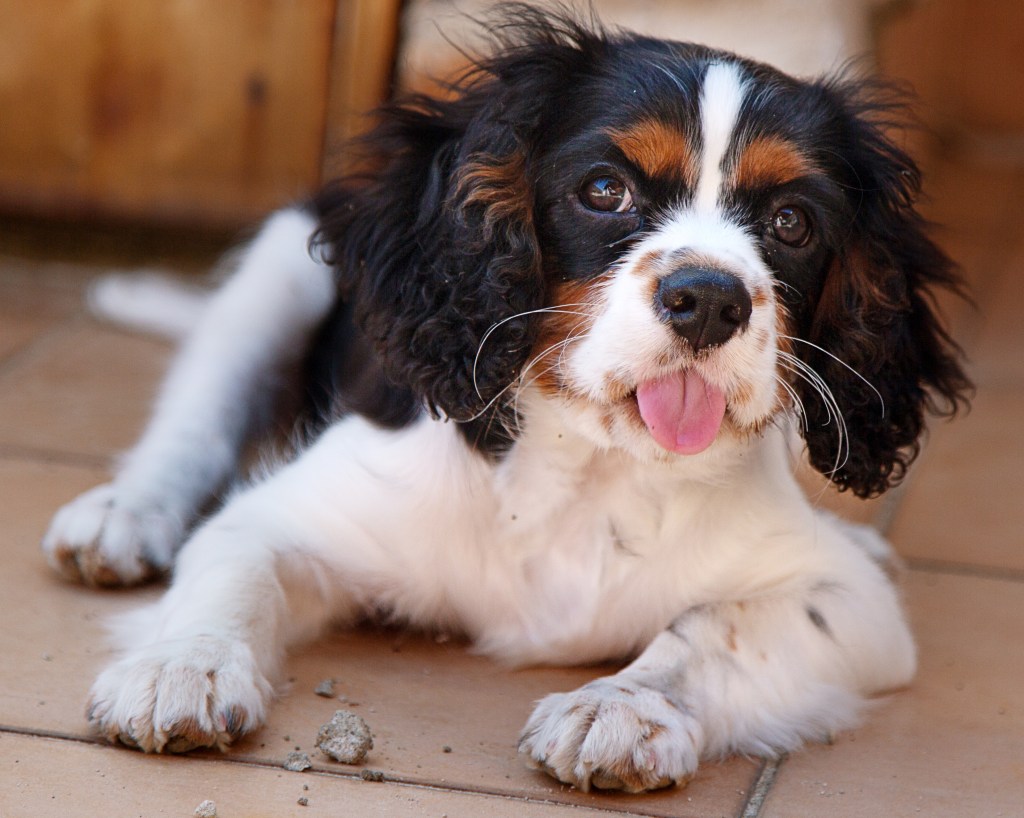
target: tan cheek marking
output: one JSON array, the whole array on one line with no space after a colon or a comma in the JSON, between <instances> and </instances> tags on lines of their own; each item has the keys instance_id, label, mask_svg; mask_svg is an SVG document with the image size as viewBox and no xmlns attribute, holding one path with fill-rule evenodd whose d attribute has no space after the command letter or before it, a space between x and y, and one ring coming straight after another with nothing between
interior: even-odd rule
<instances>
[{"instance_id":1,"label":"tan cheek marking","mask_svg":"<svg viewBox=\"0 0 1024 818\"><path fill-rule=\"evenodd\" d=\"M789 338L794 335L791 316L788 311L781 303L777 303L775 321L776 325L777 345L780 355L778 367L778 376L780 381L776 390L776 399L779 407L791 407L793 402L791 394L780 382L784 382L793 386L795 377L791 371L791 365L782 365L782 354L793 355L793 343Z\"/></svg>"},{"instance_id":2,"label":"tan cheek marking","mask_svg":"<svg viewBox=\"0 0 1024 818\"><path fill-rule=\"evenodd\" d=\"M730 404L738 409L747 407L754 397L753 388L749 383L742 382L733 389L729 397Z\"/></svg>"},{"instance_id":3,"label":"tan cheek marking","mask_svg":"<svg viewBox=\"0 0 1024 818\"><path fill-rule=\"evenodd\" d=\"M683 181L689 187L696 186L697 160L695 152L685 134L665 123L654 119L647 119L638 122L628 128L611 130L609 135L617 146L629 160L649 177L668 177Z\"/></svg>"},{"instance_id":4,"label":"tan cheek marking","mask_svg":"<svg viewBox=\"0 0 1024 818\"><path fill-rule=\"evenodd\" d=\"M625 399L631 394L634 388L623 383L613 374L606 374L602 379L602 385L603 393L609 402L617 402Z\"/></svg>"},{"instance_id":5,"label":"tan cheek marking","mask_svg":"<svg viewBox=\"0 0 1024 818\"><path fill-rule=\"evenodd\" d=\"M750 292L752 311L762 311L771 309L771 298L769 293L764 286L755 286ZM759 326L752 329L752 337L758 351L762 351L766 348L770 341L770 335L764 327Z\"/></svg>"},{"instance_id":6,"label":"tan cheek marking","mask_svg":"<svg viewBox=\"0 0 1024 818\"><path fill-rule=\"evenodd\" d=\"M814 173L816 169L814 164L792 143L779 137L773 136L754 139L744 149L736 163L733 175L733 188L754 189L784 184L794 179Z\"/></svg>"},{"instance_id":7,"label":"tan cheek marking","mask_svg":"<svg viewBox=\"0 0 1024 818\"><path fill-rule=\"evenodd\" d=\"M779 351L784 352L789 354L793 354L793 343L790 339L794 334L793 320L785 306L780 303L776 303L775 325Z\"/></svg>"},{"instance_id":8,"label":"tan cheek marking","mask_svg":"<svg viewBox=\"0 0 1024 818\"><path fill-rule=\"evenodd\" d=\"M633 276L641 279L641 291L642 297L653 309L656 302L658 290L661 281L671 270L671 260L663 252L653 251L644 255L633 268L630 272Z\"/></svg>"},{"instance_id":9,"label":"tan cheek marking","mask_svg":"<svg viewBox=\"0 0 1024 818\"><path fill-rule=\"evenodd\" d=\"M652 250L643 254L632 267L631 273L637 276L657 276L665 262L665 252L657 250Z\"/></svg>"},{"instance_id":10,"label":"tan cheek marking","mask_svg":"<svg viewBox=\"0 0 1024 818\"><path fill-rule=\"evenodd\" d=\"M602 428L607 435L610 436L614 433L615 419L613 415L610 411L606 411L601 414L600 421Z\"/></svg>"},{"instance_id":11,"label":"tan cheek marking","mask_svg":"<svg viewBox=\"0 0 1024 818\"><path fill-rule=\"evenodd\" d=\"M541 328L525 369L525 382L536 386L546 394L562 393L566 386L562 377L562 358L575 339L584 337L590 330L596 318L596 311L599 298L598 292L607 277L601 276L592 280L564 282L556 285L552 288L550 299L553 311L544 313L541 319Z\"/></svg>"}]
</instances>

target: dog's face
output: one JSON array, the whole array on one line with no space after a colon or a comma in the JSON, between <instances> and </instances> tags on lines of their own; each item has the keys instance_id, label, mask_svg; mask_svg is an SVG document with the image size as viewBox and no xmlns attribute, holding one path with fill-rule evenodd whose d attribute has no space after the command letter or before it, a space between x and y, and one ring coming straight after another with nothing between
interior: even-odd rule
<instances>
[{"instance_id":1,"label":"dog's face","mask_svg":"<svg viewBox=\"0 0 1024 818\"><path fill-rule=\"evenodd\" d=\"M778 111L798 107L800 87L777 76L755 76L747 65L715 55L687 58L688 72L679 73L677 54L657 55L672 79L655 72L650 86L593 91L593 108L600 115L574 123L571 134L546 149L540 160L547 172L538 181L538 207L553 314L546 317L525 380L570 406L583 422L577 425L601 444L621 446L642 455L697 454L722 437L758 434L779 412L793 408L794 329L784 293L820 289L819 276L829 254L827 230L841 204L843 194L812 154L807 126L795 129ZM628 64L620 68L619 79L634 78L639 70Z\"/></svg>"},{"instance_id":2,"label":"dog's face","mask_svg":"<svg viewBox=\"0 0 1024 818\"><path fill-rule=\"evenodd\" d=\"M392 107L370 142L378 167L367 186L324 196L322 240L390 377L416 391L432 408L465 423L468 437L486 450L506 447L529 419L515 417L518 395L526 388L552 401L594 442L646 458L697 455L723 439L755 436L782 413L799 413L813 464L840 485L869 496L897 480L914 453L930 393L955 404L966 387L953 346L932 313L926 287L953 283L950 262L926 236L911 202L919 181L915 166L883 133L884 119L897 109L864 83L796 81L764 66L700 47L629 36L610 37L532 12L506 36L504 47L450 102L416 100Z\"/></svg>"}]
</instances>

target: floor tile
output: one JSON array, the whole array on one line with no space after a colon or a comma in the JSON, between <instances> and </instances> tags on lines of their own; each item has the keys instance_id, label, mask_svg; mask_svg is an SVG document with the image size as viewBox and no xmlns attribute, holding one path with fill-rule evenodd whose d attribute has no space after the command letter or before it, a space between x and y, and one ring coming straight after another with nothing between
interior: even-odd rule
<instances>
[{"instance_id":1,"label":"floor tile","mask_svg":"<svg viewBox=\"0 0 1024 818\"><path fill-rule=\"evenodd\" d=\"M278 818L282 816L357 816L361 818L421 818L428 816L455 818L558 818L596 818L609 812L570 808L546 803L382 782L369 782L352 777L293 772L251 765L177 757L149 757L96 745L0 732L0 814L6 818L68 818L72 816L128 816L190 818L200 803L213 800L218 818Z\"/></svg>"},{"instance_id":2,"label":"floor tile","mask_svg":"<svg viewBox=\"0 0 1024 818\"><path fill-rule=\"evenodd\" d=\"M967 291L979 309L973 308L970 303L945 291L936 293L939 307L958 341L973 353L973 342L984 320L990 294L1001 278L1009 256L1016 251L1023 224L1019 215L1024 199L1024 171L991 163L964 161L956 163L944 163L925 179L925 198L921 210L932 223L932 236L959 266Z\"/></svg>"},{"instance_id":3,"label":"floor tile","mask_svg":"<svg viewBox=\"0 0 1024 818\"><path fill-rule=\"evenodd\" d=\"M525 768L514 747L534 701L547 693L574 688L611 668L510 670L469 652L465 645L389 631L362 630L332 634L298 651L288 663L288 677L266 727L230 750L229 759L278 766L297 745L309 753L318 771L348 770L319 755L313 748L317 728L341 707L363 714L375 734L375 748L367 763L397 781L530 797L603 809L640 810L652 816L731 815L736 814L757 771L755 762L739 759L705 766L688 788L640 796L581 794ZM18 656L20 661L0 663L0 725L86 739L91 736L83 714L91 679L110 656L104 640L103 622L110 616L156 598L160 588L102 593L62 582L46 566L38 544L50 516L59 505L105 477L102 470L0 459L0 550L6 570L0 575L0 596L13 613L0 633L0 656ZM348 701L323 699L312 691L325 678L337 678L337 689ZM198 754L211 762L221 758L218 753Z\"/></svg>"},{"instance_id":4,"label":"floor tile","mask_svg":"<svg viewBox=\"0 0 1024 818\"><path fill-rule=\"evenodd\" d=\"M374 748L366 764L402 781L515 794L601 808L640 810L649 815L735 815L758 769L753 761L738 759L704 766L688 787L639 796L579 793L525 767L516 752L516 739L536 700L551 692L570 690L614 668L544 669L510 670L471 653L459 642L439 644L434 640L396 632L355 631L334 634L298 652L289 662L288 675L293 681L272 711L267 728L232 749L231 756L280 764L290 749L311 750L318 726L329 720L335 709L348 709L363 715L374 733ZM347 701L330 700L314 695L316 684L329 677L337 680L337 693ZM337 769L338 765L315 752L309 753L316 769Z\"/></svg>"},{"instance_id":5,"label":"floor tile","mask_svg":"<svg viewBox=\"0 0 1024 818\"><path fill-rule=\"evenodd\" d=\"M0 256L0 374L9 366L14 355L24 350L31 342L70 317L84 313L83 296L85 285L95 272L93 268L80 266L30 261Z\"/></svg>"},{"instance_id":6,"label":"floor tile","mask_svg":"<svg viewBox=\"0 0 1024 818\"><path fill-rule=\"evenodd\" d=\"M54 325L52 321L32 315L5 314L0 311L0 372L12 356L22 350L33 340Z\"/></svg>"},{"instance_id":7,"label":"floor tile","mask_svg":"<svg viewBox=\"0 0 1024 818\"><path fill-rule=\"evenodd\" d=\"M1024 505L1020 500L1019 468L1024 445L1024 389L980 389L970 414L933 429L930 443L912 473L911 481L888 534L905 557L1024 571Z\"/></svg>"},{"instance_id":8,"label":"floor tile","mask_svg":"<svg viewBox=\"0 0 1024 818\"><path fill-rule=\"evenodd\" d=\"M0 371L0 445L104 457L120 452L133 442L151 408L158 382L171 357L171 347L162 341L123 333L99 325L85 318L50 334L8 368Z\"/></svg>"},{"instance_id":9,"label":"floor tile","mask_svg":"<svg viewBox=\"0 0 1024 818\"><path fill-rule=\"evenodd\" d=\"M932 293L941 322L958 344L966 350L970 359L973 346L984 320L984 315L978 306L979 295L989 290L1006 260L1009 250L1005 247L996 247L987 235L965 235L960 233L943 239L940 243L942 248L958 267L958 275L961 281L962 293L940 288Z\"/></svg>"},{"instance_id":10,"label":"floor tile","mask_svg":"<svg viewBox=\"0 0 1024 818\"><path fill-rule=\"evenodd\" d=\"M34 260L0 255L0 313L51 319L84 313L83 295L89 280L100 272L99 268L87 265L68 264Z\"/></svg>"},{"instance_id":11,"label":"floor tile","mask_svg":"<svg viewBox=\"0 0 1024 818\"><path fill-rule=\"evenodd\" d=\"M0 630L0 656L7 657L0 664L0 724L21 729L37 729L69 735L87 736L84 706L92 675L106 656L104 622L109 617L155 597L156 589L129 593L93 591L60 581L47 565L38 543L52 514L63 503L104 479L101 470L0 459L0 549L0 596L5 608L4 626Z\"/></svg>"},{"instance_id":12,"label":"floor tile","mask_svg":"<svg viewBox=\"0 0 1024 818\"><path fill-rule=\"evenodd\" d=\"M833 746L793 756L783 764L761 818L878 818L997 816L1021 816L1024 793L1024 710L1020 695L1020 681L1024 676L1024 652L1020 650L1021 612L1024 608L1024 583L913 572L908 579L907 598L919 644L920 670L910 689L881 702L862 728L840 737Z\"/></svg>"},{"instance_id":13,"label":"floor tile","mask_svg":"<svg viewBox=\"0 0 1024 818\"><path fill-rule=\"evenodd\" d=\"M982 391L991 386L1024 385L1024 324L1021 320L1024 304L1024 240L1002 267L1000 278L985 292L976 294L983 312L983 325L971 350L972 370ZM1016 230L1016 236L1024 237L1024 222Z\"/></svg>"}]
</instances>

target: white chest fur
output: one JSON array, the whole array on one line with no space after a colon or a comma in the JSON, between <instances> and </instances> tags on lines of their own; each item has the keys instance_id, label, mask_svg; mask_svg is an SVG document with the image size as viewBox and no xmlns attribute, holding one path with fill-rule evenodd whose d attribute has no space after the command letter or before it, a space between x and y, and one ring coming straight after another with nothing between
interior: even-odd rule
<instances>
[{"instance_id":1,"label":"white chest fur","mask_svg":"<svg viewBox=\"0 0 1024 818\"><path fill-rule=\"evenodd\" d=\"M583 661L633 653L689 606L748 590L744 566L752 549L763 548L773 531L794 530L779 510L789 494L783 486L766 487L765 460L782 459L781 434L744 444L725 440L700 456L642 462L621 451L602 451L573 433L556 411L531 411L529 425L506 457L494 466L467 449L454 424L425 420L398 435L359 429L360 451L348 459L358 471L348 477L377 498L359 505L360 512L375 508L380 512L359 525L372 532L382 558L373 568L391 575L373 590L398 616L421 624L465 628L484 652L518 662Z\"/></svg>"}]
</instances>

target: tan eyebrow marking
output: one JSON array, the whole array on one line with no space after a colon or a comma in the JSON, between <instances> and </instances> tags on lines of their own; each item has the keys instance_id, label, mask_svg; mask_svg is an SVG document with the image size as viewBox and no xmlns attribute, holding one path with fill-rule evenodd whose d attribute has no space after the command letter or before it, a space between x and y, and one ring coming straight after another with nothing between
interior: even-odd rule
<instances>
[{"instance_id":1,"label":"tan eyebrow marking","mask_svg":"<svg viewBox=\"0 0 1024 818\"><path fill-rule=\"evenodd\" d=\"M609 130L608 135L627 158L649 177L667 176L680 179L692 188L696 180L696 156L687 136L675 127L656 119L644 119L626 128Z\"/></svg>"},{"instance_id":2,"label":"tan eyebrow marking","mask_svg":"<svg viewBox=\"0 0 1024 818\"><path fill-rule=\"evenodd\" d=\"M755 138L743 148L735 164L733 175L733 187L738 188L756 188L784 184L796 178L809 175L818 169L793 143L777 136Z\"/></svg>"}]
</instances>

